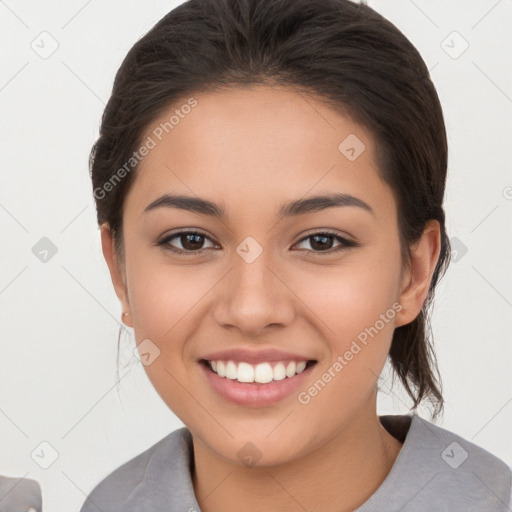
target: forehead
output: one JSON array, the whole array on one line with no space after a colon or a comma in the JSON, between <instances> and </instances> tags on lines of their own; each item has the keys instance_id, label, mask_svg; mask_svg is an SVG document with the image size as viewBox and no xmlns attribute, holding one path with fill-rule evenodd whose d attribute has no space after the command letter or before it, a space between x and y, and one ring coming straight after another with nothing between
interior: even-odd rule
<instances>
[{"instance_id":1,"label":"forehead","mask_svg":"<svg viewBox=\"0 0 512 512\"><path fill-rule=\"evenodd\" d=\"M273 197L299 198L313 192L341 192L358 196L367 202L385 201L389 191L377 172L374 141L369 131L315 97L281 87L256 86L249 88L238 88L192 95L196 103L193 108L185 108L188 97L176 102L147 128L143 138L151 137L155 145L139 164L136 179L130 191L130 200L141 212L151 200L164 193L177 192L241 204L263 197L270 203Z\"/></svg>"}]
</instances>

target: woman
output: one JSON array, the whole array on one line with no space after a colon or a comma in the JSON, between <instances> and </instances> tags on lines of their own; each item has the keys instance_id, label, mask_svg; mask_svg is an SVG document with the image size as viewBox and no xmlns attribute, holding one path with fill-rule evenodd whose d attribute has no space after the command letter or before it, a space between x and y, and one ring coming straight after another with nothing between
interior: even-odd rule
<instances>
[{"instance_id":1,"label":"woman","mask_svg":"<svg viewBox=\"0 0 512 512\"><path fill-rule=\"evenodd\" d=\"M441 105L422 58L400 31L367 6L344 0L191 0L174 9L133 46L119 70L91 158L91 173L104 254L123 312L123 322L134 329L139 355L150 381L166 404L186 424L113 472L95 488L81 510L198 510L209 512L241 510L425 511L429 510L504 511L510 499L511 473L504 462L481 448L415 414L424 400L434 405L434 419L442 412L443 399L428 333L428 307L451 254L442 210L447 166L446 137ZM377 382L387 357L413 401L412 415L378 417L376 413Z\"/></svg>"}]
</instances>

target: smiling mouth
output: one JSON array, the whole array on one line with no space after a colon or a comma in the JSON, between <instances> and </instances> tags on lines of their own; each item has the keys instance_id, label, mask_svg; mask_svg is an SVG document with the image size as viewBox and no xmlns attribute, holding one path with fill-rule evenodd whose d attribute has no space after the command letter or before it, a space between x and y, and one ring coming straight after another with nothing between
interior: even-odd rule
<instances>
[{"instance_id":1,"label":"smiling mouth","mask_svg":"<svg viewBox=\"0 0 512 512\"><path fill-rule=\"evenodd\" d=\"M223 360L219 360L215 361L211 360L201 359L199 363L207 368L207 370L223 378L247 384L266 384L272 382L293 378L317 363L317 360L297 361L292 360L284 361L275 361L252 364L243 361Z\"/></svg>"}]
</instances>

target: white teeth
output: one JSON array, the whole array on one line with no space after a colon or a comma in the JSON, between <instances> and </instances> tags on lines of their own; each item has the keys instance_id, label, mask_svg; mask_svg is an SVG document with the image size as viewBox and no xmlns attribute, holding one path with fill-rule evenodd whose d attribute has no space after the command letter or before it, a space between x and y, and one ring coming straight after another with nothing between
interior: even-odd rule
<instances>
[{"instance_id":1,"label":"white teeth","mask_svg":"<svg viewBox=\"0 0 512 512\"><path fill-rule=\"evenodd\" d=\"M279 362L274 368L273 370L274 380L281 380L285 378L286 378L285 367L283 363Z\"/></svg>"},{"instance_id":2,"label":"white teeth","mask_svg":"<svg viewBox=\"0 0 512 512\"><path fill-rule=\"evenodd\" d=\"M296 372L296 363L292 361L287 366L285 372L287 377L292 377Z\"/></svg>"},{"instance_id":3,"label":"white teeth","mask_svg":"<svg viewBox=\"0 0 512 512\"><path fill-rule=\"evenodd\" d=\"M267 383L273 380L273 371L271 365L268 363L261 363L256 366L255 371L255 376L254 381L258 383Z\"/></svg>"},{"instance_id":4,"label":"white teeth","mask_svg":"<svg viewBox=\"0 0 512 512\"><path fill-rule=\"evenodd\" d=\"M238 364L237 377L238 382L245 382L249 383L254 382L254 378L255 372L254 367L247 363L242 362Z\"/></svg>"},{"instance_id":5,"label":"white teeth","mask_svg":"<svg viewBox=\"0 0 512 512\"><path fill-rule=\"evenodd\" d=\"M270 363L266 362L255 365L252 365L246 362L235 363L234 361L230 360L226 362L220 361L208 361L211 367L219 376L245 383L267 383L273 380L277 381L292 377L303 372L306 366L306 362L302 361L298 363L291 361L285 367L285 363L279 361L273 368Z\"/></svg>"},{"instance_id":6,"label":"white teeth","mask_svg":"<svg viewBox=\"0 0 512 512\"><path fill-rule=\"evenodd\" d=\"M222 361L218 361L217 364L217 373L219 376L224 377L226 376L226 372L224 363Z\"/></svg>"},{"instance_id":7,"label":"white teeth","mask_svg":"<svg viewBox=\"0 0 512 512\"><path fill-rule=\"evenodd\" d=\"M237 378L237 367L233 361L228 361L226 367L226 378L231 379L233 380Z\"/></svg>"}]
</instances>

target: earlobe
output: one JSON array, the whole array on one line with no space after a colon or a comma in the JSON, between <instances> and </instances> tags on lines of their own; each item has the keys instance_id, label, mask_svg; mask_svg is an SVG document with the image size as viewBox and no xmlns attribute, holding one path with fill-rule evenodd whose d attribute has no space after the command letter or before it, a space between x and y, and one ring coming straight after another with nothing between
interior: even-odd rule
<instances>
[{"instance_id":1,"label":"earlobe","mask_svg":"<svg viewBox=\"0 0 512 512\"><path fill-rule=\"evenodd\" d=\"M100 226L101 234L102 251L110 273L115 292L121 303L123 311L129 313L122 315L122 321L127 325L131 326L128 322L130 307L127 292L124 271L120 266L114 250L114 240L108 223L104 223Z\"/></svg>"},{"instance_id":2,"label":"earlobe","mask_svg":"<svg viewBox=\"0 0 512 512\"><path fill-rule=\"evenodd\" d=\"M402 290L399 299L402 308L396 317L396 327L407 324L413 321L419 314L427 297L433 275L440 255L441 245L441 235L439 222L435 220L429 220L426 225L421 238L416 244L410 247L411 259L409 270L405 273L402 284Z\"/></svg>"}]
</instances>

